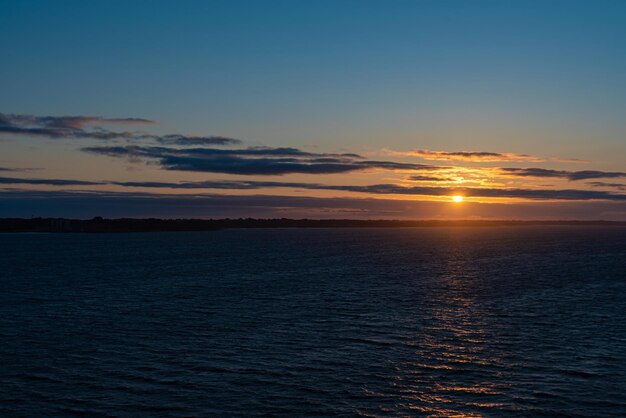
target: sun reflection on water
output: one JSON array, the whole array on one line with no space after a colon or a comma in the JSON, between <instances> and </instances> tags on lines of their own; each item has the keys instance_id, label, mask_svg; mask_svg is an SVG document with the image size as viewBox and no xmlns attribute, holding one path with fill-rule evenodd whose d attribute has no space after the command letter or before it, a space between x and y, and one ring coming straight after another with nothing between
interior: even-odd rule
<instances>
[{"instance_id":1,"label":"sun reflection on water","mask_svg":"<svg viewBox=\"0 0 626 418\"><path fill-rule=\"evenodd\" d=\"M445 260L441 268L441 273L430 289L432 293L426 307L429 319L416 337L414 360L404 365L398 378L402 386L401 402L409 409L432 416L476 417L483 415L473 412L477 409L487 411L504 405L493 375L499 373L502 367L500 360L492 357L492 353L484 348L489 345L489 324L481 302L476 299L474 285L478 273L467 245L459 245L458 237L452 236L444 256L438 254L438 259Z\"/></svg>"}]
</instances>

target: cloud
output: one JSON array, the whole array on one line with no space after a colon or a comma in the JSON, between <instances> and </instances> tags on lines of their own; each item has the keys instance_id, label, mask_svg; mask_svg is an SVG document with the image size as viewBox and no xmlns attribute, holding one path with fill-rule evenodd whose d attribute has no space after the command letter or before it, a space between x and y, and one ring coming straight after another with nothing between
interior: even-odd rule
<instances>
[{"instance_id":1,"label":"cloud","mask_svg":"<svg viewBox=\"0 0 626 418\"><path fill-rule=\"evenodd\" d=\"M178 134L158 135L132 131L113 131L100 126L110 124L136 125L152 124L156 122L147 119L137 118L105 118L98 116L62 116L58 117L0 113L0 135L15 135L41 137L56 139L66 138L73 139L86 139L109 140L117 139L134 140L151 140L166 144L179 145L232 145L241 143L241 140L219 136L187 136Z\"/></svg>"},{"instance_id":2,"label":"cloud","mask_svg":"<svg viewBox=\"0 0 626 418\"><path fill-rule=\"evenodd\" d=\"M608 172L591 170L577 171L567 171L547 169L537 168L501 168L500 170L506 174L524 177L537 177L560 178L566 178L573 181L582 180L602 178L617 178L626 177L626 172Z\"/></svg>"},{"instance_id":3,"label":"cloud","mask_svg":"<svg viewBox=\"0 0 626 418\"><path fill-rule=\"evenodd\" d=\"M437 182L450 181L450 179L448 178L420 175L414 175L416 176L411 176L407 178L407 180L414 181L420 181Z\"/></svg>"},{"instance_id":4,"label":"cloud","mask_svg":"<svg viewBox=\"0 0 626 418\"><path fill-rule=\"evenodd\" d=\"M239 144L243 141L237 139L220 136L187 136L175 134L169 134L171 135L157 136L146 136L149 138L155 139L162 144L190 146L195 145L232 145Z\"/></svg>"},{"instance_id":5,"label":"cloud","mask_svg":"<svg viewBox=\"0 0 626 418\"><path fill-rule=\"evenodd\" d=\"M61 186L82 185L101 185L107 183L100 182L96 182L76 180L52 179L38 179L20 178L0 177L0 184L20 184L43 185Z\"/></svg>"},{"instance_id":6,"label":"cloud","mask_svg":"<svg viewBox=\"0 0 626 418\"><path fill-rule=\"evenodd\" d=\"M111 124L151 124L155 121L139 118L105 118L98 116L63 116L59 117L47 116L39 116L20 114L8 114L0 113L0 125L13 126L19 127L36 126L48 128L69 129L81 129L88 125Z\"/></svg>"},{"instance_id":7,"label":"cloud","mask_svg":"<svg viewBox=\"0 0 626 418\"><path fill-rule=\"evenodd\" d=\"M255 181L202 181L200 182L182 182L178 183L158 182L115 182L114 184L127 187L161 188L184 189L220 189L243 190L271 188L295 188L313 190L329 190L353 192L372 194L407 195L446 197L459 194L467 197L492 198L518 198L538 200L626 200L626 194L618 194L609 192L590 190L567 189L563 190L539 189L476 188L464 187L447 187L425 186L409 187L392 184L380 184L360 186L356 185L330 185L315 183L287 182Z\"/></svg>"},{"instance_id":8,"label":"cloud","mask_svg":"<svg viewBox=\"0 0 626 418\"><path fill-rule=\"evenodd\" d=\"M99 154L118 157L143 158L157 160L162 168L172 170L221 173L243 175L280 175L296 173L315 174L328 174L375 169L388 170L404 170L433 169L438 168L430 165L364 160L360 155L349 153L340 154L328 153L314 153L292 148L282 148L254 147L242 149L232 149L198 148L180 149L165 147L124 146L112 147L85 147L83 151Z\"/></svg>"},{"instance_id":9,"label":"cloud","mask_svg":"<svg viewBox=\"0 0 626 418\"><path fill-rule=\"evenodd\" d=\"M289 188L322 189L323 185L312 183L286 182L241 181L199 181L197 182L113 182L112 184L120 186L129 187L156 188L189 189L216 189L239 190L246 190L266 188L275 188L280 187Z\"/></svg>"},{"instance_id":10,"label":"cloud","mask_svg":"<svg viewBox=\"0 0 626 418\"><path fill-rule=\"evenodd\" d=\"M599 182L590 182L588 184L594 187L605 187L616 188L619 190L626 191L626 184L617 183Z\"/></svg>"},{"instance_id":11,"label":"cloud","mask_svg":"<svg viewBox=\"0 0 626 418\"><path fill-rule=\"evenodd\" d=\"M113 217L206 218L238 218L242 217L275 218L285 217L298 218L321 218L406 219L469 219L582 220L626 220L626 202L595 201L591 202L538 202L511 204L466 202L459 206L446 202L361 198L325 198L257 195L236 196L226 195L166 195L143 193L40 191L0 191L0 217L48 216L53 217L90 218L97 216Z\"/></svg>"},{"instance_id":12,"label":"cloud","mask_svg":"<svg viewBox=\"0 0 626 418\"><path fill-rule=\"evenodd\" d=\"M105 118L97 116L63 116L59 117L26 115L22 114L8 114L0 113L0 134L35 136L54 138L88 138L105 140L119 138L134 138L137 134L130 132L116 132L104 129L98 126L104 124L150 124L154 121L138 118Z\"/></svg>"},{"instance_id":13,"label":"cloud","mask_svg":"<svg viewBox=\"0 0 626 418\"><path fill-rule=\"evenodd\" d=\"M342 159L363 159L359 155L350 153L346 154L314 153L300 150L295 148L287 147L272 148L270 147L250 147L242 149L191 148L186 149L182 149L163 147L139 146L98 146L96 147L84 147L83 151L112 156L122 157L127 156L153 158L159 158L166 155L175 155L184 156L205 157L209 158L217 156L274 157L311 158L315 157L317 159L324 158L323 162L336 162Z\"/></svg>"},{"instance_id":14,"label":"cloud","mask_svg":"<svg viewBox=\"0 0 626 418\"><path fill-rule=\"evenodd\" d=\"M510 162L517 161L538 162L546 160L527 154L501 153L480 151L459 151L455 152L435 151L418 149L404 152L385 150L386 154L398 156L408 156L417 157L428 160L451 161L489 162L499 162L506 161Z\"/></svg>"},{"instance_id":15,"label":"cloud","mask_svg":"<svg viewBox=\"0 0 626 418\"><path fill-rule=\"evenodd\" d=\"M605 191L570 189L521 189L499 188L463 187L413 186L409 187L395 184L351 185L332 185L316 183L259 181L213 181L181 182L100 182L60 179L41 179L0 177L0 184L19 184L65 186L82 185L86 186L103 185L113 185L125 187L151 188L189 189L251 190L273 188L292 188L308 190L327 190L351 192L380 195L407 195L437 197L445 197L459 194L467 197L488 198L519 198L537 200L626 200L626 194L613 193Z\"/></svg>"}]
</instances>

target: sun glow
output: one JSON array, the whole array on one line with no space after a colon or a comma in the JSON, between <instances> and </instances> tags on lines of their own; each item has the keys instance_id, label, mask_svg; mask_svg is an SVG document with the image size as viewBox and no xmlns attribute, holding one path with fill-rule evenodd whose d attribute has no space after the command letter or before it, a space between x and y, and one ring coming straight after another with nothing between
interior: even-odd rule
<instances>
[{"instance_id":1,"label":"sun glow","mask_svg":"<svg viewBox=\"0 0 626 418\"><path fill-rule=\"evenodd\" d=\"M463 202L464 199L463 196L459 195L455 195L451 197L454 202L460 203L458 202Z\"/></svg>"}]
</instances>

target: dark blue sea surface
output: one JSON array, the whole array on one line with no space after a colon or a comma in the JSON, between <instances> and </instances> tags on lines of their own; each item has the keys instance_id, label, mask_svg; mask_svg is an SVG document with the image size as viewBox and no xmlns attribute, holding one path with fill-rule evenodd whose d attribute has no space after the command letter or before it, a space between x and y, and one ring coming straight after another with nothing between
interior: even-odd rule
<instances>
[{"instance_id":1,"label":"dark blue sea surface","mask_svg":"<svg viewBox=\"0 0 626 418\"><path fill-rule=\"evenodd\" d=\"M90 416L407 416L570 416L613 417L626 415L626 227L495 227L491 228L306 229L225 230L210 232L123 234L0 234L0 415L9 417Z\"/></svg>"}]
</instances>

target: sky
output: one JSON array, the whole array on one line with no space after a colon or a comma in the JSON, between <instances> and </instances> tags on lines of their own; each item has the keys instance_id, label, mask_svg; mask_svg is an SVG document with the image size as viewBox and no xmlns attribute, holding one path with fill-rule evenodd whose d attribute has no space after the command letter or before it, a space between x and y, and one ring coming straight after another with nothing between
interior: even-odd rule
<instances>
[{"instance_id":1,"label":"sky","mask_svg":"<svg viewBox=\"0 0 626 418\"><path fill-rule=\"evenodd\" d=\"M0 1L0 39L4 39L0 69L0 217L54 216L59 217L264 217L394 219L533 219L626 220L626 2L620 0L466 1L322 1L23 1Z\"/></svg>"}]
</instances>

